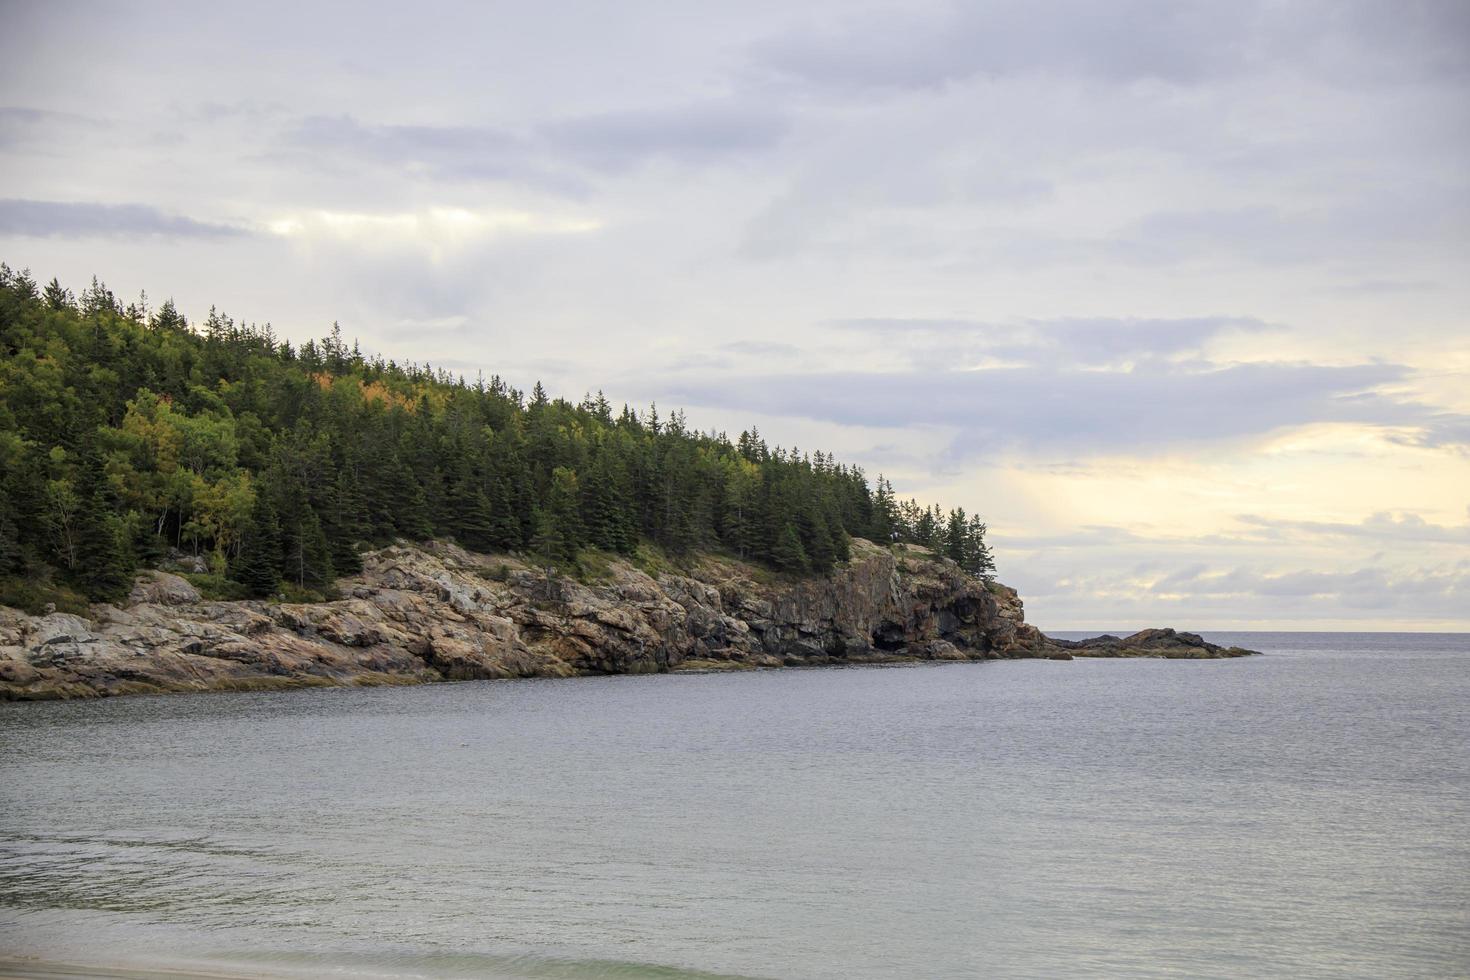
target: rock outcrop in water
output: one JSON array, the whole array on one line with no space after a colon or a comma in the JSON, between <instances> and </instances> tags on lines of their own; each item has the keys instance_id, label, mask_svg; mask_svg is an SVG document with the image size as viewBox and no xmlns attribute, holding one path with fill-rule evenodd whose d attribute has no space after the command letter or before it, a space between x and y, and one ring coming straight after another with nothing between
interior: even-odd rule
<instances>
[{"instance_id":1,"label":"rock outcrop in water","mask_svg":"<svg viewBox=\"0 0 1470 980\"><path fill-rule=\"evenodd\" d=\"M404 684L444 680L729 669L925 660L1103 657L1216 658L1251 652L1215 646L1192 634L1161 630L1075 642L1050 639L1026 621L1015 590L970 577L953 564L912 548L886 549L855 539L851 562L826 579L785 579L732 560L705 556L684 573L651 576L624 562L613 562L602 580L592 584L542 575L514 559L473 554L449 544L389 547L366 555L362 574L339 582L341 600L310 604L205 601L187 580L161 571L141 574L126 605L93 605L88 617L57 613L35 617L0 606L0 699L48 699L178 691L243 690L322 685Z\"/></svg>"}]
</instances>

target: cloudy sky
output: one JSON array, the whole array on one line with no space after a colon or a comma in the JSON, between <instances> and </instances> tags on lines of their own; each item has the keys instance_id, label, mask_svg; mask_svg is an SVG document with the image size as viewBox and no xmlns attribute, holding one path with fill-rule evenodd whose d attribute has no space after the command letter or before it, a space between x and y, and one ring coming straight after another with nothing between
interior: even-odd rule
<instances>
[{"instance_id":1,"label":"cloudy sky","mask_svg":"<svg viewBox=\"0 0 1470 980\"><path fill-rule=\"evenodd\" d=\"M296 339L321 335L335 318L368 349L573 396L601 387L613 401L685 407L693 424L736 432L754 423L771 442L832 450L919 498L978 511L989 520L1001 570L1041 627L1470 628L1470 4L1443 2L825 2L133 5L3 3L0 39L0 260L79 287L95 272L121 295L171 296L195 319L212 305Z\"/></svg>"}]
</instances>

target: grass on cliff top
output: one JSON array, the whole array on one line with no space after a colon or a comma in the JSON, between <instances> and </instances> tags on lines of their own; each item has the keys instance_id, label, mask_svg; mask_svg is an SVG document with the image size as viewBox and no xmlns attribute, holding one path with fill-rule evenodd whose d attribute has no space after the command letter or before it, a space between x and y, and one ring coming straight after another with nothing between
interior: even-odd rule
<instances>
[{"instance_id":1,"label":"grass on cliff top","mask_svg":"<svg viewBox=\"0 0 1470 980\"><path fill-rule=\"evenodd\" d=\"M203 599L213 601L227 601L250 599L249 591L245 586L218 573L192 573L184 572L178 574L197 589Z\"/></svg>"},{"instance_id":2,"label":"grass on cliff top","mask_svg":"<svg viewBox=\"0 0 1470 980\"><path fill-rule=\"evenodd\" d=\"M41 579L16 577L0 578L0 605L22 610L29 615L39 616L46 614L48 605L54 605L54 611L84 616L88 613L89 603L85 596L70 587Z\"/></svg>"}]
</instances>

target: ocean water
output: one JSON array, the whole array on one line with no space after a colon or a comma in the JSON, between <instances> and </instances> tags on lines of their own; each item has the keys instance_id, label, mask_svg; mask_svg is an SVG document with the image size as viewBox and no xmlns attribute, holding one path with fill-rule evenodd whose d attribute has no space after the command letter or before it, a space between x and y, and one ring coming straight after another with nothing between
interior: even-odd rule
<instances>
[{"instance_id":1,"label":"ocean water","mask_svg":"<svg viewBox=\"0 0 1470 980\"><path fill-rule=\"evenodd\" d=\"M1229 661L1002 662L727 674L468 683L425 687L131 698L104 702L0 705L0 957L249 975L427 977L785 977L800 978L1161 976L1437 977L1470 975L1470 635L1217 633L1208 638L1264 650L1267 656Z\"/></svg>"}]
</instances>

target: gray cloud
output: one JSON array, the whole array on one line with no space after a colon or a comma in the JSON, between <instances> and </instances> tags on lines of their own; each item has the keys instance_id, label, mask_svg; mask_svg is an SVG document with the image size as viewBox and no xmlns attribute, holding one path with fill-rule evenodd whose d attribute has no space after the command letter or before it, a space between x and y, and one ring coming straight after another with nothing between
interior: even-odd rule
<instances>
[{"instance_id":1,"label":"gray cloud","mask_svg":"<svg viewBox=\"0 0 1470 980\"><path fill-rule=\"evenodd\" d=\"M552 149L596 170L622 170L655 157L665 157L686 162L705 162L734 154L741 154L772 148L784 138L789 128L784 116L770 108L724 103L710 103L582 116L551 123L541 133Z\"/></svg>"},{"instance_id":2,"label":"gray cloud","mask_svg":"<svg viewBox=\"0 0 1470 980\"><path fill-rule=\"evenodd\" d=\"M1196 561L1154 579L1136 577L1116 568L1082 576L1048 574L1033 567L1026 569L1027 593L1044 602L1032 604L1067 609L1070 623L1114 626L1129 623L1141 624L1184 615L1200 627L1221 624L1297 623L1308 624L1397 621L1406 624L1458 621L1470 596L1470 562L1445 565L1395 567L1373 563L1352 570L1276 569L1255 565L1224 568Z\"/></svg>"},{"instance_id":3,"label":"gray cloud","mask_svg":"<svg viewBox=\"0 0 1470 980\"><path fill-rule=\"evenodd\" d=\"M90 202L64 202L4 199L0 201L0 234L44 238L136 238L140 237L217 239L237 237L250 234L248 229L230 225L205 222L184 216L167 213L151 206L140 204L113 205Z\"/></svg>"},{"instance_id":4,"label":"gray cloud","mask_svg":"<svg viewBox=\"0 0 1470 980\"><path fill-rule=\"evenodd\" d=\"M1318 207L1259 205L1225 208L1162 210L1136 216L1108 232L1085 236L1040 233L1019 228L997 228L990 239L968 246L960 254L965 261L1016 270L1111 265L1149 270L1209 261L1271 267L1285 264L1317 266L1350 261L1369 271L1398 249L1460 246L1470 225L1470 197L1463 182L1425 181L1408 192L1378 190L1341 198ZM1433 281L1370 276L1349 291L1372 293L1433 291Z\"/></svg>"},{"instance_id":5,"label":"gray cloud","mask_svg":"<svg viewBox=\"0 0 1470 980\"><path fill-rule=\"evenodd\" d=\"M1443 289L1443 284L1432 280L1366 279L1339 287L1340 292L1371 294L1411 294L1433 292Z\"/></svg>"},{"instance_id":6,"label":"gray cloud","mask_svg":"<svg viewBox=\"0 0 1470 980\"><path fill-rule=\"evenodd\" d=\"M1159 212L1145 216L1121 231L1115 240L1105 246L1116 258L1153 264L1166 264L1214 250L1261 262L1303 262L1341 254L1345 242L1355 242L1376 251L1386 242L1461 237L1470 222L1470 203L1461 187L1429 185L1418 188L1412 198L1397 192L1380 192L1343 201L1330 208L1290 209L1271 207Z\"/></svg>"},{"instance_id":7,"label":"gray cloud","mask_svg":"<svg viewBox=\"0 0 1470 980\"><path fill-rule=\"evenodd\" d=\"M1241 54L1229 42L1240 34L1240 13L1230 6L1127 2L1103 6L1081 0L1067 3L1047 17L1037 17L1031 4L1012 2L954 6L935 18L900 13L850 23L842 29L774 38L756 46L757 57L774 70L812 82L855 88L926 88L979 75L1000 75L1040 70L1069 72L1114 81L1154 78L1193 82L1239 64Z\"/></svg>"},{"instance_id":8,"label":"gray cloud","mask_svg":"<svg viewBox=\"0 0 1470 980\"><path fill-rule=\"evenodd\" d=\"M462 182L494 180L520 182L580 197L588 192L584 172L621 172L655 159L668 159L693 166L774 147L787 133L786 118L770 109L724 102L581 115L553 121L523 134L508 128L470 125L456 126L405 125L370 123L349 115L311 116L298 120L284 135L288 150L325 156L317 162L338 167L366 161L410 175Z\"/></svg>"},{"instance_id":9,"label":"gray cloud","mask_svg":"<svg viewBox=\"0 0 1470 980\"><path fill-rule=\"evenodd\" d=\"M756 357L777 357L788 358L802 354L802 349L796 345L776 342L748 340L742 340L721 345L720 350L735 354Z\"/></svg>"},{"instance_id":10,"label":"gray cloud","mask_svg":"<svg viewBox=\"0 0 1470 980\"><path fill-rule=\"evenodd\" d=\"M506 131L480 126L383 125L366 123L346 114L334 116L311 116L300 120L286 132L286 144L293 149L334 155L335 160L366 161L396 169L425 171L434 178L456 180L523 178L537 173L527 158L529 150L523 141Z\"/></svg>"},{"instance_id":11,"label":"gray cloud","mask_svg":"<svg viewBox=\"0 0 1470 980\"><path fill-rule=\"evenodd\" d=\"M106 122L80 114L49 111L25 107L9 106L0 108L0 150L14 150L24 145L42 145L62 134L74 135L80 132L90 132L107 128Z\"/></svg>"},{"instance_id":12,"label":"gray cloud","mask_svg":"<svg viewBox=\"0 0 1470 980\"><path fill-rule=\"evenodd\" d=\"M1451 0L1411 3L1390 11L1373 2L1276 5L1258 2L1220 3L1132 0L1104 5L1081 0L1048 4L1041 13L1035 5L1015 0L994 0L988 3L954 4L929 15L906 10L854 18L839 28L775 36L754 46L756 59L776 73L826 87L852 90L929 88L977 77L999 77L1022 74L1063 74L1114 84L1154 80L1187 86L1275 64L1292 64L1330 75L1356 60L1358 72L1411 68L1416 75L1464 76L1468 62L1462 46L1470 31L1464 5ZM1424 61L1407 67L1399 56L1409 50Z\"/></svg>"},{"instance_id":13,"label":"gray cloud","mask_svg":"<svg viewBox=\"0 0 1470 980\"><path fill-rule=\"evenodd\" d=\"M1361 608L1378 609L1393 608L1404 597L1420 600L1437 598L1447 600L1470 596L1470 570L1462 568L1422 568L1398 572L1376 567L1339 571L1295 570L1291 571L1264 571L1257 568L1238 568L1226 571L1203 570L1197 565L1155 582L1151 591L1203 597L1253 597L1283 599L1313 599L1346 600Z\"/></svg>"},{"instance_id":14,"label":"gray cloud","mask_svg":"<svg viewBox=\"0 0 1470 980\"><path fill-rule=\"evenodd\" d=\"M979 320L912 318L856 318L831 321L833 327L862 332L897 350L920 346L929 351L940 351L951 361L983 355L1030 365L1098 365L1200 354L1209 342L1231 332L1263 332L1274 328L1256 317L1219 315L1180 318L1078 317L1027 320L1016 323L989 323Z\"/></svg>"},{"instance_id":15,"label":"gray cloud","mask_svg":"<svg viewBox=\"0 0 1470 980\"><path fill-rule=\"evenodd\" d=\"M1457 527L1432 523L1413 513L1378 512L1358 523L1330 522L1279 519L1255 514L1238 515L1237 520L1274 538L1295 539L1321 537L1360 539L1381 542L1450 544L1470 544L1470 523Z\"/></svg>"},{"instance_id":16,"label":"gray cloud","mask_svg":"<svg viewBox=\"0 0 1470 980\"><path fill-rule=\"evenodd\" d=\"M835 373L782 376L675 378L647 384L666 393L659 397L725 409L757 403L772 412L848 425L953 427L961 431L951 449L958 459L1004 451L1082 454L1123 451L1148 455L1161 448L1259 436L1286 427L1326 421L1424 429L1423 439L1458 440L1466 420L1425 405L1378 393L1373 389L1409 378L1406 368L1385 364L1332 367L1292 364L1257 363L1201 370L1161 364L1135 371L1074 370L1034 367L941 372Z\"/></svg>"}]
</instances>

